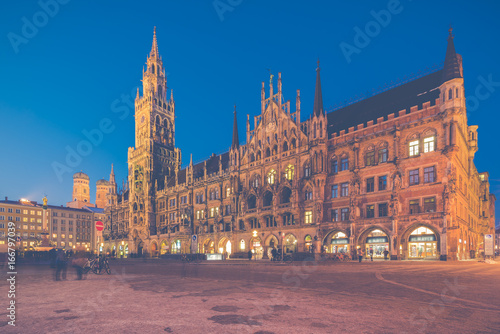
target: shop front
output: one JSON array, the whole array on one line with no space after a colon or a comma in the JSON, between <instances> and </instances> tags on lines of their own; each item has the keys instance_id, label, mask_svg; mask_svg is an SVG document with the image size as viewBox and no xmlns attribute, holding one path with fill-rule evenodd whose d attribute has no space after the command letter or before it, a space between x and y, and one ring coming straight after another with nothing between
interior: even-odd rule
<instances>
[{"instance_id":1,"label":"shop front","mask_svg":"<svg viewBox=\"0 0 500 334\"><path fill-rule=\"evenodd\" d=\"M340 253L349 254L349 239L345 233L341 232L337 232L331 237L330 241L330 245L328 245L327 252L330 253Z\"/></svg>"},{"instance_id":2,"label":"shop front","mask_svg":"<svg viewBox=\"0 0 500 334\"><path fill-rule=\"evenodd\" d=\"M160 255L162 255L167 254L167 253L169 249L169 247L167 241L163 240L160 245Z\"/></svg>"},{"instance_id":3,"label":"shop front","mask_svg":"<svg viewBox=\"0 0 500 334\"><path fill-rule=\"evenodd\" d=\"M408 244L409 259L438 259L437 244L437 239L435 233L429 229L425 227L418 227L411 233L409 237Z\"/></svg>"},{"instance_id":4,"label":"shop front","mask_svg":"<svg viewBox=\"0 0 500 334\"><path fill-rule=\"evenodd\" d=\"M285 236L284 245L284 252L287 253L293 253L297 251L297 240L295 236L291 234Z\"/></svg>"},{"instance_id":5,"label":"shop front","mask_svg":"<svg viewBox=\"0 0 500 334\"><path fill-rule=\"evenodd\" d=\"M373 258L384 258L384 252L389 250L389 239L386 233L380 230L374 230L368 234L365 244L366 244L365 255L368 259L373 251Z\"/></svg>"},{"instance_id":6,"label":"shop front","mask_svg":"<svg viewBox=\"0 0 500 334\"><path fill-rule=\"evenodd\" d=\"M171 253L173 254L177 254L181 253L181 242L178 238L177 240L173 241L171 247Z\"/></svg>"},{"instance_id":7,"label":"shop front","mask_svg":"<svg viewBox=\"0 0 500 334\"><path fill-rule=\"evenodd\" d=\"M253 254L254 259L262 259L263 255L263 250L264 252L262 245L262 241L260 237L252 237L252 239L250 241L250 247Z\"/></svg>"},{"instance_id":8,"label":"shop front","mask_svg":"<svg viewBox=\"0 0 500 334\"><path fill-rule=\"evenodd\" d=\"M203 245L203 253L208 254L213 254L215 249L214 248L214 241L213 241L210 239L206 239Z\"/></svg>"}]
</instances>

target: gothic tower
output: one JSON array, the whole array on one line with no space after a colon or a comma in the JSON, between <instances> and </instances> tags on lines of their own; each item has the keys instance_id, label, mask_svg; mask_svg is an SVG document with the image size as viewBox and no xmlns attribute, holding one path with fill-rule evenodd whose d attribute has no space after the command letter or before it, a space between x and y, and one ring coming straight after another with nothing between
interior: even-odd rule
<instances>
[{"instance_id":1,"label":"gothic tower","mask_svg":"<svg viewBox=\"0 0 500 334\"><path fill-rule=\"evenodd\" d=\"M130 223L133 233L132 238L141 237L135 242L138 253L141 246L140 240L156 233L155 204L155 190L164 188L168 178L175 175L174 169L179 168L181 160L180 151L175 148L175 103L173 99L173 93L167 100L167 82L162 60L159 54L155 28L151 51L147 59L145 71L143 68L143 93L141 97L138 89L135 101L135 148L129 148L128 157L130 193Z\"/></svg>"}]
</instances>

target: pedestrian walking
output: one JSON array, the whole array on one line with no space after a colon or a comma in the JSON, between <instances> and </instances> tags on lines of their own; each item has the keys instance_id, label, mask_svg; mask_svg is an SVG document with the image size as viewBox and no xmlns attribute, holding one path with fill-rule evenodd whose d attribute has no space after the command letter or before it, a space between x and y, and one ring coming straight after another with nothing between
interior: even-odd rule
<instances>
[{"instance_id":1,"label":"pedestrian walking","mask_svg":"<svg viewBox=\"0 0 500 334\"><path fill-rule=\"evenodd\" d=\"M252 258L252 256L253 254L251 250L249 250L248 253L248 259L251 260Z\"/></svg>"},{"instance_id":2,"label":"pedestrian walking","mask_svg":"<svg viewBox=\"0 0 500 334\"><path fill-rule=\"evenodd\" d=\"M362 262L363 254L364 256L363 251L362 249L358 249L358 259L360 264Z\"/></svg>"},{"instance_id":3,"label":"pedestrian walking","mask_svg":"<svg viewBox=\"0 0 500 334\"><path fill-rule=\"evenodd\" d=\"M87 261L83 256L83 255L81 252L77 252L72 260L72 265L75 269L77 277L77 280L82 280L83 274L83 268L85 264Z\"/></svg>"},{"instance_id":4,"label":"pedestrian walking","mask_svg":"<svg viewBox=\"0 0 500 334\"><path fill-rule=\"evenodd\" d=\"M277 259L277 252L276 248L273 247L271 252L272 256L272 261L276 261Z\"/></svg>"},{"instance_id":5,"label":"pedestrian walking","mask_svg":"<svg viewBox=\"0 0 500 334\"><path fill-rule=\"evenodd\" d=\"M61 249L57 250L56 265L55 280L57 281L61 280L61 271L62 273L62 279L66 281L67 267L67 259L65 251Z\"/></svg>"},{"instance_id":6,"label":"pedestrian walking","mask_svg":"<svg viewBox=\"0 0 500 334\"><path fill-rule=\"evenodd\" d=\"M373 260L373 249L370 249L370 256L372 262Z\"/></svg>"}]
</instances>

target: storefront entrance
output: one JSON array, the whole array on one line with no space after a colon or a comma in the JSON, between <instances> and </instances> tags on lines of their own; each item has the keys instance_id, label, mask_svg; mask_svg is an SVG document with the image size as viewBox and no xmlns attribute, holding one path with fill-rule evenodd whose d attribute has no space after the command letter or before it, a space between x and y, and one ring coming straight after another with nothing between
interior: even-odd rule
<instances>
[{"instance_id":1,"label":"storefront entrance","mask_svg":"<svg viewBox=\"0 0 500 334\"><path fill-rule=\"evenodd\" d=\"M409 237L408 248L409 254L409 258L413 259L437 258L437 242L436 235L429 229L425 227L419 227L412 232Z\"/></svg>"},{"instance_id":2,"label":"storefront entrance","mask_svg":"<svg viewBox=\"0 0 500 334\"><path fill-rule=\"evenodd\" d=\"M263 253L262 240L259 238L261 237L253 237L250 242L250 248L252 251L254 259L262 259L263 255Z\"/></svg>"},{"instance_id":3,"label":"storefront entrance","mask_svg":"<svg viewBox=\"0 0 500 334\"><path fill-rule=\"evenodd\" d=\"M330 241L330 245L328 246L327 251L329 253L340 253L349 254L349 239L345 233L341 232L337 232L337 233L333 235Z\"/></svg>"},{"instance_id":4,"label":"storefront entrance","mask_svg":"<svg viewBox=\"0 0 500 334\"><path fill-rule=\"evenodd\" d=\"M210 239L208 239L204 242L203 247L203 253L208 254L213 254L214 252L214 242Z\"/></svg>"},{"instance_id":5,"label":"storefront entrance","mask_svg":"<svg viewBox=\"0 0 500 334\"><path fill-rule=\"evenodd\" d=\"M295 236L291 234L290 234L286 236L284 242L284 252L287 253L293 253L297 251L297 240Z\"/></svg>"},{"instance_id":6,"label":"storefront entrance","mask_svg":"<svg viewBox=\"0 0 500 334\"><path fill-rule=\"evenodd\" d=\"M373 258L384 258L384 251L389 251L389 240L387 235L383 231L379 230L374 230L366 237L366 246L365 255L368 259L373 251Z\"/></svg>"}]
</instances>

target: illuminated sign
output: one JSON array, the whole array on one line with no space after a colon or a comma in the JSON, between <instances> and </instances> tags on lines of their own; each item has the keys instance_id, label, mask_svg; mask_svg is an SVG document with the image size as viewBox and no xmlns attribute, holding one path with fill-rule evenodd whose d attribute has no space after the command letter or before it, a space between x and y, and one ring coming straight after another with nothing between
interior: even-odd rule
<instances>
[{"instance_id":1,"label":"illuminated sign","mask_svg":"<svg viewBox=\"0 0 500 334\"><path fill-rule=\"evenodd\" d=\"M436 241L436 239L435 235L410 235L409 241L412 242L423 242L432 241Z\"/></svg>"},{"instance_id":2,"label":"illuminated sign","mask_svg":"<svg viewBox=\"0 0 500 334\"><path fill-rule=\"evenodd\" d=\"M386 243L388 242L388 238L386 237L368 237L366 243Z\"/></svg>"},{"instance_id":3,"label":"illuminated sign","mask_svg":"<svg viewBox=\"0 0 500 334\"><path fill-rule=\"evenodd\" d=\"M340 238L336 239L332 239L331 241L331 244L347 244L349 243L349 239L347 238Z\"/></svg>"}]
</instances>

